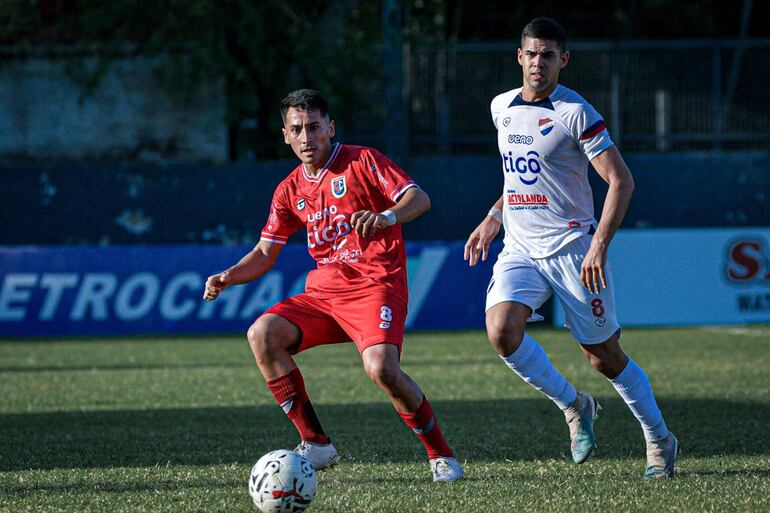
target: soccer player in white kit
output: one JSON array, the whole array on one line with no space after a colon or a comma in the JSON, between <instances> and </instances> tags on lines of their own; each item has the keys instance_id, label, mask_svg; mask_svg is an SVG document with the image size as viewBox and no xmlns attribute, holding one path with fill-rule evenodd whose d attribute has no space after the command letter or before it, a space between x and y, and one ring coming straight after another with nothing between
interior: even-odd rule
<instances>
[{"instance_id":1,"label":"soccer player in white kit","mask_svg":"<svg viewBox=\"0 0 770 513\"><path fill-rule=\"evenodd\" d=\"M595 446L594 422L601 408L595 397L578 391L557 371L540 345L525 332L526 321L543 319L535 312L554 292L566 311L566 324L594 369L606 376L641 424L647 445L647 466L644 478L673 478L675 462L681 451L677 438L668 430L645 373L619 346L620 327L616 318L611 271L607 258L609 244L625 214L634 189L633 177L609 135L601 115L578 94L558 83L559 72L567 65L570 55L565 47L566 37L563 28L551 18L535 18L523 29L518 58L523 70L523 86L494 97L490 108L496 128L504 175L504 192L466 242L464 256L471 266L487 258L489 247L503 225L505 230L504 247L495 265L486 298L486 326L489 340L504 362L521 378L553 401L564 413L569 427L573 460L579 464L587 461ZM589 162L609 186L599 223L594 219L592 194L587 177Z\"/></svg>"}]
</instances>

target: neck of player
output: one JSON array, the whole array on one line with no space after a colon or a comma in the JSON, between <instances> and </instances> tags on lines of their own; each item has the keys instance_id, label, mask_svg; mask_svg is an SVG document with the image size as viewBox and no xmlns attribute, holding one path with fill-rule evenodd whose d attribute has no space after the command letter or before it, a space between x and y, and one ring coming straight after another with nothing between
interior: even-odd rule
<instances>
[{"instance_id":1,"label":"neck of player","mask_svg":"<svg viewBox=\"0 0 770 513\"><path fill-rule=\"evenodd\" d=\"M524 85L521 92L521 96L524 101L530 102L534 102L547 99L553 92L559 83L555 82L546 89L542 91L537 91L528 87L526 83Z\"/></svg>"},{"instance_id":2,"label":"neck of player","mask_svg":"<svg viewBox=\"0 0 770 513\"><path fill-rule=\"evenodd\" d=\"M307 173L312 176L316 176L324 167L329 158L331 151L332 146L331 145L321 153L320 153L319 157L312 162L304 162L304 166Z\"/></svg>"}]
</instances>

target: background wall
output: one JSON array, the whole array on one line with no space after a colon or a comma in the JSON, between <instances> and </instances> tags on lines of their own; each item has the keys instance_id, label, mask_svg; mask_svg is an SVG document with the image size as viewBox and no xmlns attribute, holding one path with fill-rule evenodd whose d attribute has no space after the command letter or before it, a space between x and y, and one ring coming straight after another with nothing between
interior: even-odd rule
<instances>
[{"instance_id":1,"label":"background wall","mask_svg":"<svg viewBox=\"0 0 770 513\"><path fill-rule=\"evenodd\" d=\"M253 244L258 240L275 186L296 166L296 160L256 163L243 162L219 166L196 164L52 164L0 165L0 174L7 188L13 191L1 204L0 245L47 244L212 243ZM698 153L625 154L638 186L623 225L627 228L764 226L770 224L770 159L763 153L718 154ZM432 198L432 211L404 228L410 240L453 240L466 238L502 191L502 175L497 155L413 158L403 164ZM606 186L594 171L589 172L596 199L596 216L600 213ZM292 240L302 242L305 236L301 233Z\"/></svg>"},{"instance_id":2,"label":"background wall","mask_svg":"<svg viewBox=\"0 0 770 513\"><path fill-rule=\"evenodd\" d=\"M174 89L159 87L155 71L168 65L168 58L121 58L112 60L111 65L90 91L75 79L82 71L69 68L73 63L63 58L34 57L6 60L0 69L0 157L27 160L107 161L120 159L158 161L183 157L187 160L221 162L227 160L227 131L223 121L226 109L223 79L214 78ZM93 57L80 63L84 68L95 69L100 65Z\"/></svg>"}]
</instances>

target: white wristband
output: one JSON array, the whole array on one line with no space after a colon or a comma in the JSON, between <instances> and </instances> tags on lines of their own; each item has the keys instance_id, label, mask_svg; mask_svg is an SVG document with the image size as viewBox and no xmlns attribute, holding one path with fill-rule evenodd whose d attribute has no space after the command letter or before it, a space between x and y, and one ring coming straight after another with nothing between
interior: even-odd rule
<instances>
[{"instance_id":1,"label":"white wristband","mask_svg":"<svg viewBox=\"0 0 770 513\"><path fill-rule=\"evenodd\" d=\"M389 227L390 226L396 224L396 215L393 211L389 210L384 211L379 214L386 218Z\"/></svg>"},{"instance_id":2,"label":"white wristband","mask_svg":"<svg viewBox=\"0 0 770 513\"><path fill-rule=\"evenodd\" d=\"M489 211L487 215L491 217L500 223L502 223L503 222L501 209L494 207L489 210Z\"/></svg>"}]
</instances>

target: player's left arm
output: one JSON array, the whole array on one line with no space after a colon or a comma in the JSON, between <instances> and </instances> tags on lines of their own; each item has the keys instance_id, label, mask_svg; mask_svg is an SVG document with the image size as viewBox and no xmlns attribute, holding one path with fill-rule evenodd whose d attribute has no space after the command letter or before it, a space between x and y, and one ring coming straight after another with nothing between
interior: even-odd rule
<instances>
[{"instance_id":1,"label":"player's left arm","mask_svg":"<svg viewBox=\"0 0 770 513\"><path fill-rule=\"evenodd\" d=\"M401 224L410 222L430 209L430 199L426 192L416 186L412 186L399 197L395 205L382 212L374 212L370 210L363 210L355 212L351 217L351 224L355 232L365 237L374 234L378 230L394 224Z\"/></svg>"},{"instance_id":2,"label":"player's left arm","mask_svg":"<svg viewBox=\"0 0 770 513\"><path fill-rule=\"evenodd\" d=\"M616 146L612 145L604 151L595 156L590 162L599 175L607 182L609 186L599 222L588 251L581 266L581 280L584 286L593 293L599 293L601 287L607 287L605 269L610 242L621 224L629 205L635 186L633 177Z\"/></svg>"}]
</instances>

